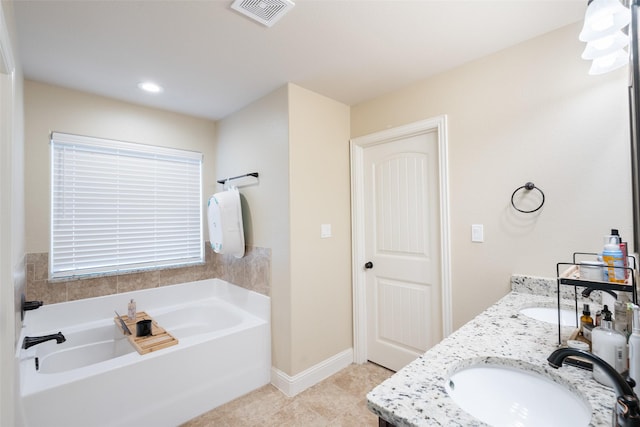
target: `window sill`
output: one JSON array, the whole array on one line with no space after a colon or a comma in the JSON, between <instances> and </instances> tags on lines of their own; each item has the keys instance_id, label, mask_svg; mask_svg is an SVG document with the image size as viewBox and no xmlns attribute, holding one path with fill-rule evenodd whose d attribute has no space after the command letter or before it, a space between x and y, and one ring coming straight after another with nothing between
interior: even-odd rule
<instances>
[{"instance_id":1,"label":"window sill","mask_svg":"<svg viewBox=\"0 0 640 427\"><path fill-rule=\"evenodd\" d=\"M200 261L202 262L179 264L177 265L167 266L135 269L98 273L83 274L52 278L47 278L47 283L52 284L85 280L104 277L121 276L139 273L167 270L171 270L188 267L197 267L206 265L206 261Z\"/></svg>"}]
</instances>

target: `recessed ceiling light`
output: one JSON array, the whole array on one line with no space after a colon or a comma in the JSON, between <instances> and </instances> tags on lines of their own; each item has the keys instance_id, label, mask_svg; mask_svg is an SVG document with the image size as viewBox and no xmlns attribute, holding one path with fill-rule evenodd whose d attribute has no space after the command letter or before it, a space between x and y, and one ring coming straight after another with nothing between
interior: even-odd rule
<instances>
[{"instance_id":1,"label":"recessed ceiling light","mask_svg":"<svg viewBox=\"0 0 640 427\"><path fill-rule=\"evenodd\" d=\"M162 87L152 82L142 82L138 84L138 88L147 92L152 93L160 93L164 90L163 89Z\"/></svg>"}]
</instances>

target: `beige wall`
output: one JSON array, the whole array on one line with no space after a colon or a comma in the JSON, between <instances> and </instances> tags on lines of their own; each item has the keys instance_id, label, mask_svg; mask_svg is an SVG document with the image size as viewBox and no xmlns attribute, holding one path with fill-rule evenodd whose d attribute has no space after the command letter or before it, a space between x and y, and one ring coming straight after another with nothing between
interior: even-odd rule
<instances>
[{"instance_id":1,"label":"beige wall","mask_svg":"<svg viewBox=\"0 0 640 427\"><path fill-rule=\"evenodd\" d=\"M0 254L3 258L0 262L0 334L2 338L0 345L0 420L7 425L20 425L22 421L20 406L17 398L19 394L18 362L15 356L15 347L21 326L20 311L20 297L25 287L25 271L24 256L25 252L24 221L24 144L23 121L23 80L17 42L12 2L2 1L0 5L0 29L3 30L2 51L3 57L13 62L14 70L0 70L0 130L0 190L4 193L0 199Z\"/></svg>"},{"instance_id":2,"label":"beige wall","mask_svg":"<svg viewBox=\"0 0 640 427\"><path fill-rule=\"evenodd\" d=\"M217 138L217 172L220 178L256 171L260 173L259 185L240 188L250 212L244 214L248 237L256 246L272 248L272 304L273 366L289 375L294 375L352 346L351 331L350 213L348 148L349 126L349 110L347 106L294 85L288 84L219 122ZM320 239L320 225L324 223L332 225L333 238Z\"/></svg>"},{"instance_id":3,"label":"beige wall","mask_svg":"<svg viewBox=\"0 0 640 427\"><path fill-rule=\"evenodd\" d=\"M256 172L260 173L258 185L240 187L243 203L243 217L247 244L271 249L272 261L271 269L272 341L273 365L284 371L291 363L290 343L291 339L291 299L289 261L289 166L288 96L287 87L283 87L218 122L217 126L216 175L220 179ZM222 191L222 186L218 185L218 191Z\"/></svg>"},{"instance_id":4,"label":"beige wall","mask_svg":"<svg viewBox=\"0 0 640 427\"><path fill-rule=\"evenodd\" d=\"M292 372L298 373L352 347L351 235L350 230L349 107L343 104L294 85L289 85L290 141L289 145L290 191L292 348ZM331 224L332 238L320 238L321 224Z\"/></svg>"},{"instance_id":5,"label":"beige wall","mask_svg":"<svg viewBox=\"0 0 640 427\"><path fill-rule=\"evenodd\" d=\"M555 277L557 261L570 261L573 251L601 251L602 238L612 227L619 228L622 236L632 240L632 221L626 69L600 76L587 76L589 62L579 59L585 45L577 40L580 25L571 25L403 89L351 108L353 137L443 114L448 115L452 253L453 309L454 328L459 327L509 291L509 277L512 273L548 277ZM509 205L512 191L531 180L544 191L548 200L537 214L519 214ZM485 243L471 243L470 225L484 223Z\"/></svg>"},{"instance_id":6,"label":"beige wall","mask_svg":"<svg viewBox=\"0 0 640 427\"><path fill-rule=\"evenodd\" d=\"M203 168L203 199L215 190L215 122L131 104L99 96L27 80L25 84L25 155L27 159L25 169L26 217L26 249L28 253L48 252L50 231L49 160L49 135L53 131L198 151L204 153ZM205 223L205 241L209 237Z\"/></svg>"}]
</instances>

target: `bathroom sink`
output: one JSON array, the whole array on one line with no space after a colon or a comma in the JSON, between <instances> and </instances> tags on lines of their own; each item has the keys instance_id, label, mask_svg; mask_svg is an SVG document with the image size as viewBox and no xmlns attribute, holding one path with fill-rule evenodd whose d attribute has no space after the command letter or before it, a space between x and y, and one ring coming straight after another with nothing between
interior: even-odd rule
<instances>
[{"instance_id":1,"label":"bathroom sink","mask_svg":"<svg viewBox=\"0 0 640 427\"><path fill-rule=\"evenodd\" d=\"M521 313L528 317L548 323L557 324L558 322L558 309L555 307L527 307L520 309L520 313ZM576 314L575 310L562 308L560 311L560 321L562 326L576 326Z\"/></svg>"},{"instance_id":2,"label":"bathroom sink","mask_svg":"<svg viewBox=\"0 0 640 427\"><path fill-rule=\"evenodd\" d=\"M494 363L477 363L456 372L451 376L445 388L456 404L465 411L476 418L492 426L516 426L521 427L532 426L561 427L586 426L590 423L592 410L585 398L576 391L554 381L545 374L527 370L525 365L516 367ZM537 369L534 365L530 365L533 369Z\"/></svg>"}]
</instances>

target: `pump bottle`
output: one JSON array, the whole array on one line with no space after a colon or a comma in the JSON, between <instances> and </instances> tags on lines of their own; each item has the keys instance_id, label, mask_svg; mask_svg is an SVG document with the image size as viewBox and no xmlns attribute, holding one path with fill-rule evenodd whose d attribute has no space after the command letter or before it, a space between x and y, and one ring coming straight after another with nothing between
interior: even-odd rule
<instances>
[{"instance_id":1,"label":"pump bottle","mask_svg":"<svg viewBox=\"0 0 640 427\"><path fill-rule=\"evenodd\" d=\"M627 368L627 343L626 336L612 328L612 320L610 312L603 313L602 325L593 329L592 334L592 353L601 358L613 367L620 373L624 372ZM593 376L595 380L607 386L612 387L612 383L608 376L598 367L594 365L593 370Z\"/></svg>"}]
</instances>

